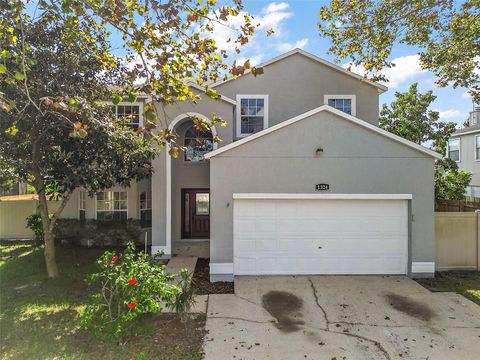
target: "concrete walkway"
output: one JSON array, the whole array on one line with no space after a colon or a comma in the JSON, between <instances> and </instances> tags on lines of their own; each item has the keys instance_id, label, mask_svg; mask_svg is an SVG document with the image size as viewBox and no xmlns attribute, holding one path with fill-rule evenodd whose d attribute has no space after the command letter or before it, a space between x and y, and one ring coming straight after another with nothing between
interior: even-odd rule
<instances>
[{"instance_id":1,"label":"concrete walkway","mask_svg":"<svg viewBox=\"0 0 480 360\"><path fill-rule=\"evenodd\" d=\"M173 274L177 275L174 280L178 282L178 274L181 269L187 269L189 273L193 274L198 258L194 257L175 256L170 259L166 266L167 273ZM208 300L208 295L195 295L195 303L192 308L190 312L193 313L206 313Z\"/></svg>"},{"instance_id":2,"label":"concrete walkway","mask_svg":"<svg viewBox=\"0 0 480 360\"><path fill-rule=\"evenodd\" d=\"M187 269L189 273L193 274L198 259L197 257L193 257L173 256L169 261L166 266L166 271L169 273L173 274L177 274L183 269Z\"/></svg>"},{"instance_id":3,"label":"concrete walkway","mask_svg":"<svg viewBox=\"0 0 480 360\"><path fill-rule=\"evenodd\" d=\"M292 359L353 359L357 360L368 359L459 359L468 360L478 359L480 352L480 307L462 296L452 293L431 293L412 280L404 277L344 276L313 276L309 277L243 277L235 280L235 295L210 295L207 312L205 350L206 360L244 359Z\"/></svg>"}]
</instances>

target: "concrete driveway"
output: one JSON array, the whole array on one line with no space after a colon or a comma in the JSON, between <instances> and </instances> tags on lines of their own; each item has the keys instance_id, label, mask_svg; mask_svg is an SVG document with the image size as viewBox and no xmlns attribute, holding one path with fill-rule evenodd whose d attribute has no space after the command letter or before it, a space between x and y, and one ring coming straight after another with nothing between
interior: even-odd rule
<instances>
[{"instance_id":1,"label":"concrete driveway","mask_svg":"<svg viewBox=\"0 0 480 360\"><path fill-rule=\"evenodd\" d=\"M432 293L412 280L404 277L336 276L284 277L242 277L235 280L235 295L210 295L207 314L205 349L207 360L243 359L324 359L329 360L356 359L480 359L480 307L462 296L452 293Z\"/></svg>"}]
</instances>

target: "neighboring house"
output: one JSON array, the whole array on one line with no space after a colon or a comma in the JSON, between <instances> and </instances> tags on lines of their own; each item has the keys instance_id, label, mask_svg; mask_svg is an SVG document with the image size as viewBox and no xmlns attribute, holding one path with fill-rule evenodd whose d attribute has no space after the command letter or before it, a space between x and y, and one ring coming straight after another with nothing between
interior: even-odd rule
<instances>
[{"instance_id":1,"label":"neighboring house","mask_svg":"<svg viewBox=\"0 0 480 360\"><path fill-rule=\"evenodd\" d=\"M473 110L469 115L467 122L467 127L457 130L451 137L448 142L447 151L447 157L457 162L459 169L473 173L470 185L466 189L466 196L480 197L480 105L474 105Z\"/></svg>"},{"instance_id":2,"label":"neighboring house","mask_svg":"<svg viewBox=\"0 0 480 360\"><path fill-rule=\"evenodd\" d=\"M234 275L291 274L405 274L411 276L433 276L435 252L434 239L434 161L441 155L378 128L379 95L388 89L302 50L296 49L262 64L265 73L256 77L248 73L236 79L221 81L212 85L222 96L217 102L205 96L195 104L188 102L171 105L161 111L164 120L188 149L178 160L167 156L168 146L153 163L155 171L151 179L132 184L130 188L115 187L90 198L80 190L71 200L63 212L63 217L107 219L141 218L149 233L153 253L163 251L166 256L172 256L175 243L187 239L210 239L210 279L231 281ZM215 127L211 133L199 135L193 127L191 115L209 119L213 113L228 121L227 127ZM142 106L150 99L142 99L137 103L121 103L117 109L118 116L134 114L134 122L142 125ZM201 87L192 84L192 90L201 95L205 94ZM211 139L218 134L223 140L218 146Z\"/></svg>"}]
</instances>

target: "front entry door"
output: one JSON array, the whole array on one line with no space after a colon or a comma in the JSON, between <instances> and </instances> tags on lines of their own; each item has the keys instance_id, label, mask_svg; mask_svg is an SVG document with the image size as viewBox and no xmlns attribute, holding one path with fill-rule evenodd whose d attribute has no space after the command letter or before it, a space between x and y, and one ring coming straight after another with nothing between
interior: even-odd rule
<instances>
[{"instance_id":1,"label":"front entry door","mask_svg":"<svg viewBox=\"0 0 480 360\"><path fill-rule=\"evenodd\" d=\"M210 235L210 218L209 189L182 189L182 238L189 239L208 239Z\"/></svg>"}]
</instances>

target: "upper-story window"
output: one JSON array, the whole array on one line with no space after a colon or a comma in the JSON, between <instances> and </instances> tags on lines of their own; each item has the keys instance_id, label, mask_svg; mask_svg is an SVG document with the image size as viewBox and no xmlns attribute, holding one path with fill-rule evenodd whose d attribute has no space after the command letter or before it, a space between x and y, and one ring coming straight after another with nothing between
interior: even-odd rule
<instances>
[{"instance_id":1,"label":"upper-story window","mask_svg":"<svg viewBox=\"0 0 480 360\"><path fill-rule=\"evenodd\" d=\"M448 142L447 154L449 159L458 162L460 161L460 140L459 138L455 138L453 139L449 139Z\"/></svg>"},{"instance_id":2,"label":"upper-story window","mask_svg":"<svg viewBox=\"0 0 480 360\"><path fill-rule=\"evenodd\" d=\"M185 133L184 140L184 145L185 149L184 156L184 160L190 162L198 162L204 160L204 155L209 152L213 150L213 138L211 130L204 131L200 131L196 130L194 126L190 126Z\"/></svg>"},{"instance_id":3,"label":"upper-story window","mask_svg":"<svg viewBox=\"0 0 480 360\"><path fill-rule=\"evenodd\" d=\"M97 219L102 221L117 220L126 220L128 216L128 210L127 191L105 191L97 193L96 209L96 213Z\"/></svg>"},{"instance_id":4,"label":"upper-story window","mask_svg":"<svg viewBox=\"0 0 480 360\"><path fill-rule=\"evenodd\" d=\"M118 105L114 106L115 115L119 119L123 119L125 125L130 126L136 130L143 124L142 118L143 110L143 103L121 103Z\"/></svg>"},{"instance_id":5,"label":"upper-story window","mask_svg":"<svg viewBox=\"0 0 480 360\"><path fill-rule=\"evenodd\" d=\"M244 137L260 131L268 127L268 95L237 95L237 105L236 128L236 133L237 137Z\"/></svg>"},{"instance_id":6,"label":"upper-story window","mask_svg":"<svg viewBox=\"0 0 480 360\"><path fill-rule=\"evenodd\" d=\"M351 115L356 116L356 95L324 95L324 104L328 105L336 109L344 112Z\"/></svg>"},{"instance_id":7,"label":"upper-story window","mask_svg":"<svg viewBox=\"0 0 480 360\"><path fill-rule=\"evenodd\" d=\"M475 138L475 159L476 161L480 161L480 135L476 135Z\"/></svg>"}]
</instances>

